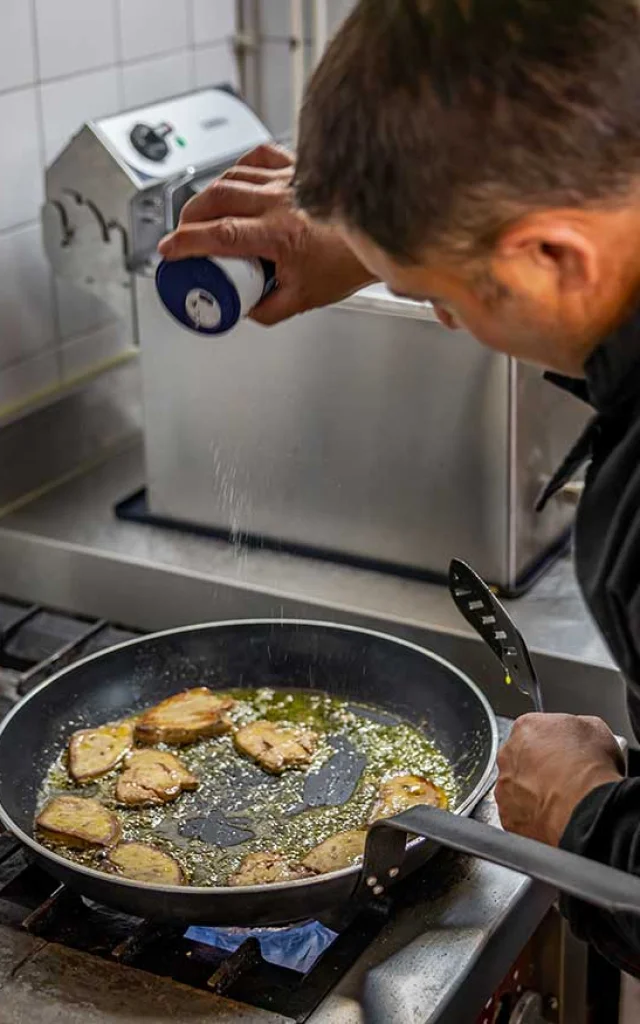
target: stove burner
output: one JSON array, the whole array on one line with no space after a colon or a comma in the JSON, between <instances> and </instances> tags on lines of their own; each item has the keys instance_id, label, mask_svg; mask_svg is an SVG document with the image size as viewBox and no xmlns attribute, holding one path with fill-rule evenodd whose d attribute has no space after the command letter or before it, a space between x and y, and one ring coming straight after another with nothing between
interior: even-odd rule
<instances>
[{"instance_id":1,"label":"stove burner","mask_svg":"<svg viewBox=\"0 0 640 1024\"><path fill-rule=\"evenodd\" d=\"M29 859L16 840L5 833L0 835L0 926L24 930L46 942L62 946L208 992L213 992L248 1007L266 1010L303 1024L374 940L389 919L382 909L363 911L338 933L312 920L293 927L252 929L192 927L185 932L185 928L132 917L80 896L57 882Z\"/></svg>"},{"instance_id":2,"label":"stove burner","mask_svg":"<svg viewBox=\"0 0 640 1024\"><path fill-rule=\"evenodd\" d=\"M338 937L337 933L315 921L308 921L294 927L254 929L224 928L194 926L185 933L185 938L194 940L231 953L235 952L249 938L254 938L258 941L262 958L267 962L305 974L309 971L320 957Z\"/></svg>"}]
</instances>

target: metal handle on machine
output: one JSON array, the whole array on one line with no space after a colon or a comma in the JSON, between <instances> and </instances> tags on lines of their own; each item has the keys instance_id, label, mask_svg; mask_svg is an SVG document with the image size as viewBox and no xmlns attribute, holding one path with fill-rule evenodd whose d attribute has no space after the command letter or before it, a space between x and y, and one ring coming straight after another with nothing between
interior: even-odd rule
<instances>
[{"instance_id":1,"label":"metal handle on machine","mask_svg":"<svg viewBox=\"0 0 640 1024\"><path fill-rule=\"evenodd\" d=\"M543 704L541 690L527 645L505 608L483 580L465 562L454 558L449 565L449 589L455 603L466 620L486 642L503 666L507 682L513 681L521 692L530 697L536 711L543 712Z\"/></svg>"},{"instance_id":2,"label":"metal handle on machine","mask_svg":"<svg viewBox=\"0 0 640 1024\"><path fill-rule=\"evenodd\" d=\"M640 914L640 878L569 852L561 850L443 810L422 806L410 809L395 817L376 822L369 831L363 867L364 884L373 895L380 897L399 872L408 835L418 835L451 849L518 871L565 893L608 911Z\"/></svg>"}]
</instances>

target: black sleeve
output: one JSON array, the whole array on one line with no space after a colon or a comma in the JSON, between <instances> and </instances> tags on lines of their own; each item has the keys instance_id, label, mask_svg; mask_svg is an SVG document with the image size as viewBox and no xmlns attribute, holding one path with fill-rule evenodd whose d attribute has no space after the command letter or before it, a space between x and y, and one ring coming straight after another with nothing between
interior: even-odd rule
<instances>
[{"instance_id":1,"label":"black sleeve","mask_svg":"<svg viewBox=\"0 0 640 1024\"><path fill-rule=\"evenodd\" d=\"M598 787L586 796L575 809L560 843L561 848L640 876L640 777ZM572 898L562 897L561 908L577 937L592 944L602 955L619 968L640 978L640 916L625 914L611 914Z\"/></svg>"}]
</instances>

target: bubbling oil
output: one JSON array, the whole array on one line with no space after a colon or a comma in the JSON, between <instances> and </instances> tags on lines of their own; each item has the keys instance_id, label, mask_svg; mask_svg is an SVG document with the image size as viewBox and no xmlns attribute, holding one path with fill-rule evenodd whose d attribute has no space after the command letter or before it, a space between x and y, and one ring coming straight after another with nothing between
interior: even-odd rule
<instances>
[{"instance_id":1,"label":"bubbling oil","mask_svg":"<svg viewBox=\"0 0 640 1024\"><path fill-rule=\"evenodd\" d=\"M90 784L79 786L69 776L65 749L50 767L41 789L38 809L55 796L67 794L96 798L119 816L124 840L150 843L176 858L191 886L224 886L248 853L277 851L298 862L314 847L337 833L366 827L381 784L393 776L409 774L429 779L444 792L449 806L455 805L458 785L450 762L418 727L375 709L334 698L323 693L298 690L244 689L227 691L237 702L230 714L236 727L260 719L309 728L318 733L319 741L309 766L303 770L289 770L279 776L270 775L235 750L231 733L172 750L199 780L198 790L182 794L174 803L142 808L125 808L115 800L117 769ZM74 850L41 838L43 844L77 863L100 869L102 854L91 850Z\"/></svg>"}]
</instances>

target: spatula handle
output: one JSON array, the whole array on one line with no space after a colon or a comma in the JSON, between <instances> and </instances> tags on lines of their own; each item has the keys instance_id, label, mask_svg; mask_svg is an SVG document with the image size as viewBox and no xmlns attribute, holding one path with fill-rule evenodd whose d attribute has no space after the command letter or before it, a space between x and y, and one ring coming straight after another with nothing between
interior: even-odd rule
<instances>
[{"instance_id":1,"label":"spatula handle","mask_svg":"<svg viewBox=\"0 0 640 1024\"><path fill-rule=\"evenodd\" d=\"M531 700L536 711L543 711L542 694L529 651L523 637L504 607L487 585L467 564L457 558L450 562L449 577L449 589L455 603L466 620L489 646L502 665L508 681L513 681Z\"/></svg>"}]
</instances>

